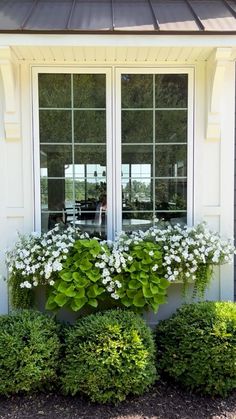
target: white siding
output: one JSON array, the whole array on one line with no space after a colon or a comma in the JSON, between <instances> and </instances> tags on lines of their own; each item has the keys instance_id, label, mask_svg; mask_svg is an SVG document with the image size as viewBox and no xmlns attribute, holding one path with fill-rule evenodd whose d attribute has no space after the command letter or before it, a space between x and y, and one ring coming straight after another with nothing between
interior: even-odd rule
<instances>
[{"instance_id":1,"label":"white siding","mask_svg":"<svg viewBox=\"0 0 236 419\"><path fill-rule=\"evenodd\" d=\"M225 237L233 237L234 157L234 62L227 63L224 85L222 90L221 127L221 139L215 140L206 140L207 100L206 91L210 81L206 71L205 55L197 47L197 55L202 57L202 62L187 62L195 69L194 116L194 185L193 192L194 222L206 220L213 229L217 230ZM0 164L1 171L0 184L1 191L0 210L0 247L2 252L16 240L17 231L28 233L34 229L34 179L33 158L31 69L31 65L43 65L41 56L45 61L45 65L51 65L45 50L30 48L28 58L33 54L34 60L25 62L25 47L16 47L16 53L19 58L20 78L20 84L18 90L21 102L21 138L17 140L5 140L3 129L3 96L0 83ZM215 270L215 278L206 296L210 299L233 299L233 266L229 265ZM149 60L153 57L154 61L149 63L154 67L158 65L158 61L155 61L160 52L153 54L153 44L150 44L150 48L146 48L145 53L134 56L133 50L128 54L123 52L121 46L112 57L110 53L102 51L99 60L109 58L109 64L122 66L133 65L133 60L145 57ZM171 286L169 291L170 297L168 304L160 308L158 318L167 317L182 302L180 286L176 284ZM85 54L93 63L86 62L86 66L94 64L93 55L95 49L91 47L87 50L67 50L64 55L67 65L79 65ZM0 312L7 312L7 301L6 284L1 278L0 283ZM176 60L181 54L180 50L177 55L167 47L170 60ZM4 256L1 252L1 274L6 275L3 261ZM54 53L60 61L62 59L60 50L55 50ZM156 317L151 316L148 320L152 323L156 321ZM166 62L165 67L174 65ZM130 58L132 62L124 61ZM103 66L108 65L104 60ZM73 53L75 58L70 59ZM181 65L177 61L175 65Z\"/></svg>"}]
</instances>

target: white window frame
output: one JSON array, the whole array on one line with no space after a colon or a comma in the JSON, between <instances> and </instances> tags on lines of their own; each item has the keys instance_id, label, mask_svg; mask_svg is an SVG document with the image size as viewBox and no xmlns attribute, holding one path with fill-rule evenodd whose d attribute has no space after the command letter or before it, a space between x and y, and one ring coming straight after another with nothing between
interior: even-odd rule
<instances>
[{"instance_id":1,"label":"white window frame","mask_svg":"<svg viewBox=\"0 0 236 419\"><path fill-rule=\"evenodd\" d=\"M115 115L114 113L116 131L115 132L115 141L116 169L115 188L116 195L115 197L117 205L115 224L115 231L119 233L122 229L122 210L121 167L122 161L121 152L122 148L121 133L121 75L124 74L188 74L188 104L187 119L188 123L187 130L187 224L192 226L194 213L193 208L193 201L194 197L193 188L194 187L193 180L193 172L194 168L193 161L194 157L193 136L193 120L194 98L194 68L190 67L170 67L167 68L163 67L125 67L115 67L116 94L115 95Z\"/></svg>"},{"instance_id":2,"label":"white window frame","mask_svg":"<svg viewBox=\"0 0 236 419\"><path fill-rule=\"evenodd\" d=\"M41 73L48 73L57 74L61 73L68 74L106 74L106 142L107 164L106 178L107 180L107 237L112 240L113 220L113 192L112 183L113 175L112 171L114 166L112 163L112 158L113 152L112 147L112 86L111 82L112 76L112 69L107 67L80 67L82 68L74 67L61 67L49 66L43 67L45 66L32 68L33 96L33 130L34 142L33 140L34 148L34 173L35 195L35 231L41 231L41 202L40 179L40 149L39 126L39 106L38 83L38 75Z\"/></svg>"},{"instance_id":3,"label":"white window frame","mask_svg":"<svg viewBox=\"0 0 236 419\"><path fill-rule=\"evenodd\" d=\"M194 212L193 205L194 193L193 189L194 185L194 134L194 68L192 67L129 67L124 66L104 67L100 67L88 66L84 67L62 66L32 66L33 129L34 181L34 227L36 231L41 231L41 205L40 182L40 149L39 126L39 106L38 83L38 76L40 73L91 74L106 74L106 141L107 163L107 236L109 240L113 240L116 233L120 232L122 228L122 203L121 180L121 166L122 162L121 155L121 74L188 74L188 116L187 139L187 154L188 158L187 167L187 224L192 226L193 222Z\"/></svg>"}]
</instances>

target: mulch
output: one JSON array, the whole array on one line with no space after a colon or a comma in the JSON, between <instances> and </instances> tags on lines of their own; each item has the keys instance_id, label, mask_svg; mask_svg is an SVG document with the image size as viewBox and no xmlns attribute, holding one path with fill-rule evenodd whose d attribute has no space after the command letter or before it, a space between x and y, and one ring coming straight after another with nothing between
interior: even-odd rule
<instances>
[{"instance_id":1,"label":"mulch","mask_svg":"<svg viewBox=\"0 0 236 419\"><path fill-rule=\"evenodd\" d=\"M130 397L124 402L117 406L109 405L99 405L89 402L86 398L80 397L65 397L61 395L51 393L47 394L20 395L7 398L3 397L0 398L0 419L42 419L46 418L55 419L71 419L75 418L84 419L187 419L201 419L205 418L212 419L236 419L236 391L226 399L218 398L213 398L190 393L174 385L160 382L142 397Z\"/></svg>"}]
</instances>

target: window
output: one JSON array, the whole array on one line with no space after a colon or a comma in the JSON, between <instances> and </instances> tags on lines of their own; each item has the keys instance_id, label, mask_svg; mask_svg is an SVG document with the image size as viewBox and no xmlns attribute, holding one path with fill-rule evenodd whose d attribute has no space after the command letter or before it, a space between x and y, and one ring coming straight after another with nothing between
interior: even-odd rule
<instances>
[{"instance_id":1,"label":"window","mask_svg":"<svg viewBox=\"0 0 236 419\"><path fill-rule=\"evenodd\" d=\"M111 69L62 69L48 68L35 71L36 84L34 98L36 115L35 120L35 137L38 141L35 163L35 167L40 166L40 178L36 176L37 191L35 195L40 195L40 202L36 203L36 209L38 225L44 232L59 222L67 224L77 222L81 229L100 236L113 238L115 232L123 229L127 231L149 228L157 217L171 223L182 223L191 222L192 206L192 71L145 69L114 69L115 76L111 84Z\"/></svg>"}]
</instances>

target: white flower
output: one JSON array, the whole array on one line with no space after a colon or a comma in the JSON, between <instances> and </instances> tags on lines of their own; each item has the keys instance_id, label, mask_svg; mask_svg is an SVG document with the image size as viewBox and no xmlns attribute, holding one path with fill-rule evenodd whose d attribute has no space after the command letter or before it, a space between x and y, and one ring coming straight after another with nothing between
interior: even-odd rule
<instances>
[{"instance_id":1,"label":"white flower","mask_svg":"<svg viewBox=\"0 0 236 419\"><path fill-rule=\"evenodd\" d=\"M51 280L49 282L50 287L51 285L52 287L55 283L55 281Z\"/></svg>"}]
</instances>

